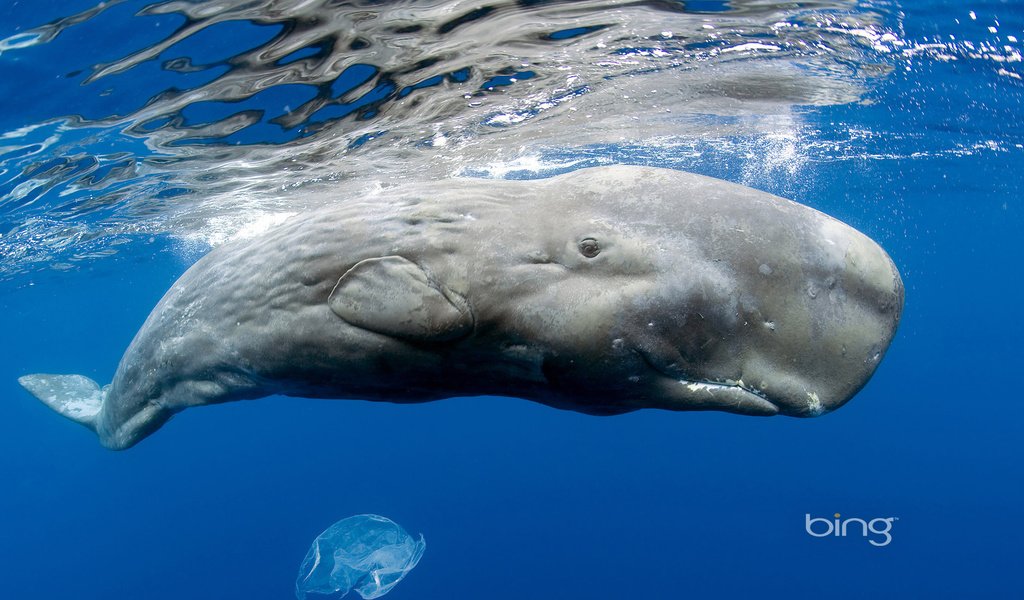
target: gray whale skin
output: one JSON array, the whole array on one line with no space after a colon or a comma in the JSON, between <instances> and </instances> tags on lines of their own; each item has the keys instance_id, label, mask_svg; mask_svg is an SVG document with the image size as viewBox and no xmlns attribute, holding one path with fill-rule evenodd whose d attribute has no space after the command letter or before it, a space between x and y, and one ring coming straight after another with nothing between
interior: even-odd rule
<instances>
[{"instance_id":1,"label":"gray whale skin","mask_svg":"<svg viewBox=\"0 0 1024 600\"><path fill-rule=\"evenodd\" d=\"M81 375L25 375L18 381L55 411L92 429L106 448L123 449L135 444L187 407L275 395L413 403L460 396L512 396L589 414L610 415L646 408L725 411L749 415L817 416L843 405L867 383L893 339L903 306L904 287L892 261L877 244L848 225L795 202L716 179L666 169L614 166L584 169L543 180L509 181L457 179L391 187L370 198L352 199L290 219L257 238L230 243L214 249L182 275L153 310L123 356L111 384L103 388Z\"/></svg>"}]
</instances>

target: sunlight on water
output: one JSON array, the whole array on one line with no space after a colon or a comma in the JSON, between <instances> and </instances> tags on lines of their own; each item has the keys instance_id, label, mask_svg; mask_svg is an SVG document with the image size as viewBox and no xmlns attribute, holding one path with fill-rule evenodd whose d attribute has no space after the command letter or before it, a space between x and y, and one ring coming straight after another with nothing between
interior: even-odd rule
<instances>
[{"instance_id":1,"label":"sunlight on water","mask_svg":"<svg viewBox=\"0 0 1024 600\"><path fill-rule=\"evenodd\" d=\"M160 2L123 1L107 2L47 24L17 23L0 42L0 72L36 71L37 90L3 90L8 96L44 98L3 115L0 130L1 277L73 264L115 252L119 245L156 235L171 235L193 244L210 245L252 233L303 210L399 180L453 176L536 177L608 162L646 163L700 171L765 188L767 180L793 177L811 160L836 160L869 152L875 131L847 131L845 139L822 139L801 118L806 108L870 102L871 91L895 70L910 70L925 62L972 61L992 66L1007 83L1021 80L1019 39L958 10L965 32L913 40L903 39L900 8L889 2L642 1L405 1L385 3L331 0ZM961 153L993 149L989 139L938 150Z\"/></svg>"}]
</instances>

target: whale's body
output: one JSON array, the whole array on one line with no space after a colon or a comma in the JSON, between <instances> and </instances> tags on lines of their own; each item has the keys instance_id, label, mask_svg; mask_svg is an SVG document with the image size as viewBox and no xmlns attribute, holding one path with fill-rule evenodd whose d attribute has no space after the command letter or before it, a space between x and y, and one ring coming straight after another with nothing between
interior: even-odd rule
<instances>
[{"instance_id":1,"label":"whale's body","mask_svg":"<svg viewBox=\"0 0 1024 600\"><path fill-rule=\"evenodd\" d=\"M219 246L191 267L160 300L126 351L111 384L104 388L78 375L26 375L21 384L59 413L92 428L107 448L129 448L186 407L272 395L416 402L470 395L514 396L591 414L615 414L647 407L681 410L714 409L753 415L815 416L844 404L868 381L892 340L903 305L903 288L897 271L883 249L861 233L815 210L769 194L706 177L663 169L618 166L593 168L537 181L451 180L391 187L368 199L339 198L337 205L293 218L260 237Z\"/></svg>"}]
</instances>

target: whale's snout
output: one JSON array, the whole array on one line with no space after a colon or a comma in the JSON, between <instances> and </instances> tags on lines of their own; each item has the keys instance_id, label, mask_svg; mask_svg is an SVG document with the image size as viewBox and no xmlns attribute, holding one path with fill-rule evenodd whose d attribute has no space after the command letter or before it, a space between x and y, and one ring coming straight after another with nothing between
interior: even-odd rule
<instances>
[{"instance_id":1,"label":"whale's snout","mask_svg":"<svg viewBox=\"0 0 1024 600\"><path fill-rule=\"evenodd\" d=\"M841 407L863 388L874 373L894 338L903 309L905 289L897 268L886 252L875 242L846 225L831 220L823 228L820 250L800 266L803 275L792 288L786 302L770 308L776 316L768 322L757 322L752 314L746 317L758 326L754 349L748 353L744 370L767 399L778 408L780 414L802 417L818 416Z\"/></svg>"},{"instance_id":2,"label":"whale's snout","mask_svg":"<svg viewBox=\"0 0 1024 600\"><path fill-rule=\"evenodd\" d=\"M171 414L157 403L146 403L130 416L120 415L109 416L105 414L99 421L96 432L102 445L106 448L112 450L124 450L132 447L158 429L170 419Z\"/></svg>"},{"instance_id":3,"label":"whale's snout","mask_svg":"<svg viewBox=\"0 0 1024 600\"><path fill-rule=\"evenodd\" d=\"M660 302L647 304L636 320L638 348L646 364L665 379L658 381L655 394L662 399L657 405L677 410L710 409L749 415L813 417L838 409L862 389L875 372L895 336L904 303L904 287L899 272L886 252L870 238L849 226L808 207L737 190L754 198L710 223L711 227L681 237L689 240L701 235L714 242L700 261L670 263L664 272L675 273L676 286L665 285Z\"/></svg>"}]
</instances>

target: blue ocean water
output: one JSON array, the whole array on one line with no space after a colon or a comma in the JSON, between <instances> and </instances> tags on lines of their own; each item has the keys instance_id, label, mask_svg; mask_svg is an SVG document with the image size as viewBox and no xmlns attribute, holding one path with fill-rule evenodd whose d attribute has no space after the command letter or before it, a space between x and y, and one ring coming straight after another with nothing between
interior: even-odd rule
<instances>
[{"instance_id":1,"label":"blue ocean water","mask_svg":"<svg viewBox=\"0 0 1024 600\"><path fill-rule=\"evenodd\" d=\"M147 3L120 2L42 44L25 32L92 7L93 2L0 2L0 130L0 182L4 279L0 281L0 441L0 598L291 598L298 566L314 537L338 519L365 512L385 515L428 542L423 559L389 598L664 598L821 597L1008 598L1024 594L1017 572L1024 480L1021 468L1024 408L1014 387L1024 326L1018 317L1024 144L1022 43L1024 7L1015 2L928 2L823 3L833 13L871 23L839 27L871 42L855 49L815 32L825 50L790 55L800 72L826 75L798 82L840 100L804 103L801 94L782 112L758 104L722 113L658 92L677 114L690 110L669 142L642 130L631 140L595 137L595 131L557 126L571 117L564 111L529 130L548 110L532 89L560 107L598 97L602 73L581 69L576 84L546 87L556 46L540 46L529 67L465 61L439 51L444 76L426 70L412 79L346 63L317 89L301 81L263 82L264 90L219 102L211 82L246 69L243 53L293 29L260 20L230 19L118 74L86 82L105 66L153 45L190 21L165 2L166 14L136 16ZM820 419L757 419L725 414L646 411L600 419L509 398L466 398L416 405L272 398L189 410L135 448L117 453L100 448L92 433L55 415L18 386L17 377L31 372L81 373L106 383L135 332L167 288L211 244L245 226L231 216L300 211L303 201L281 198L285 186L319 178L343 191L371 169L429 170L455 156L462 172L528 177L606 161L661 165L714 175L796 199L848 222L881 243L899 267L906 286L906 308L897 338L872 381L849 405ZM651 18L659 27L617 46L586 45L594 54L649 58L676 51L662 34L693 17L713 26L745 16L743 2L689 2ZM892 518L891 543L879 548L860 536L815 538L805 531L805 518ZM617 27L582 9L546 31L548 45L604 35ZM756 50L743 61L693 63L739 85L778 58ZM484 112L467 115L430 102L444 93ZM767 15L806 27L823 19L812 6L799 14ZM327 102L290 126L279 120L313 98ZM287 64L322 52L313 42L273 62ZM720 107L758 94L724 93L709 103ZM655 114L621 99L623 119ZM246 128L223 123L232 114L254 115ZM318 163L322 145L350 148ZM207 94L173 106L183 89ZM690 42L694 52L727 37ZM519 139L524 156L501 153ZM800 43L758 34L763 44ZM491 138L497 151L478 151ZM298 155L301 168L282 167Z\"/></svg>"}]
</instances>

